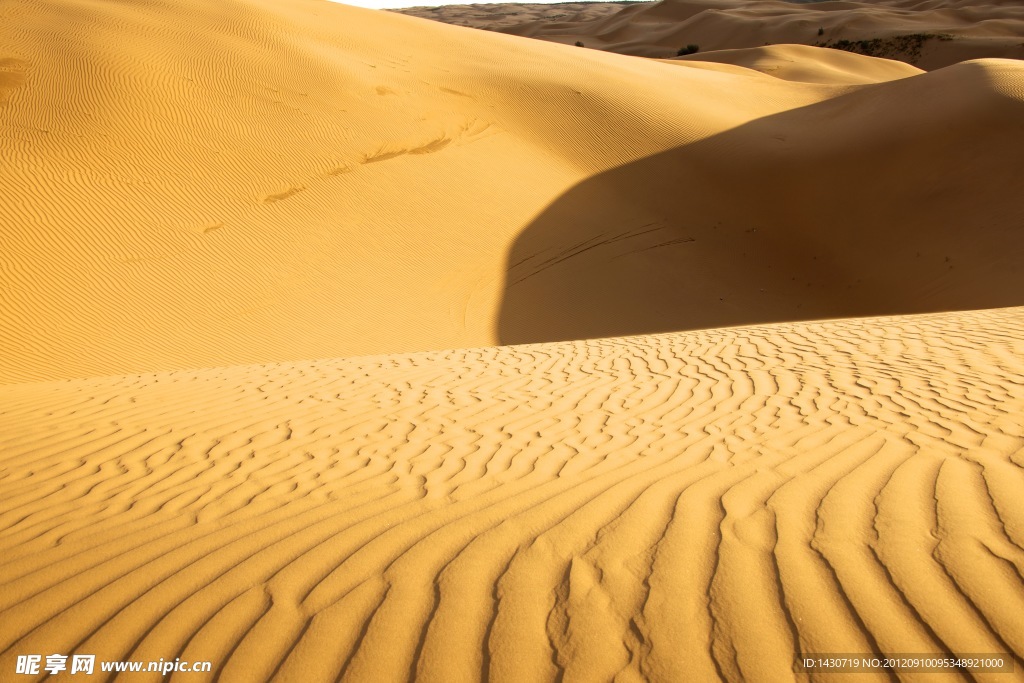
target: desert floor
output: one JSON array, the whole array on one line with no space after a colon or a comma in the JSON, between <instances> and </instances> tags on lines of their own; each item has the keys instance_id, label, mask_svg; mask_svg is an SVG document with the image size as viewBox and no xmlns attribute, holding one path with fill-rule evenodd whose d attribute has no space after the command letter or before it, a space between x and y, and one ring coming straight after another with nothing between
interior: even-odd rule
<instances>
[{"instance_id":1,"label":"desert floor","mask_svg":"<svg viewBox=\"0 0 1024 683\"><path fill-rule=\"evenodd\" d=\"M460 26L314 0L146 0L135 3L10 0L0 8L0 681L34 679L16 672L18 656L89 653L104 661L211 661L210 673L172 673L171 681L849 681L1024 681L1024 63L1003 52L1021 17L1017 3L956 0L808 5L670 0L575 16L573 27L621 24L621 38L666 46L690 20L732 36L795 25L940 30L956 37L922 42L918 63L807 44L729 45L677 59L651 58ZM800 653L1002 654L1014 671L829 673L794 666ZM533 28L558 28L536 11ZM160 680L141 672L117 680Z\"/></svg>"}]
</instances>

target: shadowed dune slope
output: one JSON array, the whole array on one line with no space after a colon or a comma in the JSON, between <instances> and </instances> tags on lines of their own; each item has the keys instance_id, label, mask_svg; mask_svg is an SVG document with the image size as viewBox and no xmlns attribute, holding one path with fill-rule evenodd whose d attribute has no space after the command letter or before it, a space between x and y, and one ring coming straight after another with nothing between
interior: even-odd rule
<instances>
[{"instance_id":1,"label":"shadowed dune slope","mask_svg":"<svg viewBox=\"0 0 1024 683\"><path fill-rule=\"evenodd\" d=\"M12 671L17 652L88 652L105 659L211 661L223 681L401 681L687 680L792 681L795 652L1008 653L1019 673L1024 652L1024 426L1024 308L954 314L789 324L651 336L98 378L0 387L0 671ZM858 674L857 681L885 681L884 675ZM1005 682L1007 673L969 679Z\"/></svg>"},{"instance_id":2,"label":"shadowed dune slope","mask_svg":"<svg viewBox=\"0 0 1024 683\"><path fill-rule=\"evenodd\" d=\"M945 249L965 254L995 306L1014 302L998 288L1017 282L1002 261L980 268L993 242L1021 220L1008 169L1019 157L1023 71L1012 61L993 61L883 84L899 74L854 56L837 72L831 51L800 57L828 84L788 81L734 66L693 67L585 50L310 0L250 0L114 3L13 0L0 7L0 186L0 383L491 344L506 339L508 255L537 236L534 227L571 202L574 214L539 242L545 249L605 224L617 234L667 216L678 230L774 226L793 253L773 254L781 268L820 247L830 226L876 206L869 228L890 277L893 259L934 231ZM850 181L855 170L897 178L901 191L821 188L821 177ZM787 112L813 130L818 113L848 125L849 147L785 123ZM695 284L688 269L669 261L663 281L685 293ZM941 168L956 198L976 191L972 207L926 189ZM593 202L575 202L596 175L620 184ZM841 311L807 303L803 297L770 310L832 316ZM926 301L907 310L955 308L965 297L928 292ZM848 260L839 244L829 247L841 272L864 265L863 249ZM726 319L737 322L767 319L759 299ZM695 144L700 165L657 161ZM638 209L634 187L662 188L652 205ZM722 214L692 193L694 187L715 188ZM900 113L916 99L934 103L913 122ZM881 313L908 307L875 304L875 291L856 310ZM786 192L790 206L775 204L765 188ZM704 325L701 315L675 321L679 329ZM731 266L740 288L762 287ZM1020 241L1006 235L1007 258ZM641 316L655 304L636 300ZM578 269L596 264L590 251Z\"/></svg>"},{"instance_id":3,"label":"shadowed dune slope","mask_svg":"<svg viewBox=\"0 0 1024 683\"><path fill-rule=\"evenodd\" d=\"M1024 156L1024 68L1011 60L984 60L853 91L816 104L772 115L593 177L564 195L518 236L510 256L498 336L510 344L712 327L805 318L840 317L1019 305L1024 294L1024 206L1019 199L1024 183L1019 162Z\"/></svg>"},{"instance_id":4,"label":"shadowed dune slope","mask_svg":"<svg viewBox=\"0 0 1024 683\"><path fill-rule=\"evenodd\" d=\"M591 47L619 53L651 57L668 57L685 45L698 44L702 52L755 47L771 44L838 45L868 54L902 60L930 70L967 60L987 57L1024 59L1024 6L1015 0L874 0L870 2L825 2L797 3L780 0L665 0L624 9L610 16L578 21L545 22L524 20L522 25L500 28L503 32L570 44L578 40ZM878 41L869 45L849 45L859 41Z\"/></svg>"}]
</instances>

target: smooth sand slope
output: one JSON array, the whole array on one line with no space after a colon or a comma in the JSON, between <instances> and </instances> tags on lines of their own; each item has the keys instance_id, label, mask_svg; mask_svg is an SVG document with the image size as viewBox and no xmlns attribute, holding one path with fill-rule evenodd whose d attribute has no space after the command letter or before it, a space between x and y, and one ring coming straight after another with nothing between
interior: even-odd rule
<instances>
[{"instance_id":1,"label":"smooth sand slope","mask_svg":"<svg viewBox=\"0 0 1024 683\"><path fill-rule=\"evenodd\" d=\"M792 671L795 652L1010 653L1016 674L901 676L899 680L1020 681L1024 640L1024 308L984 312L778 325L615 339L201 370L0 387L0 671L11 672L15 653L94 653L101 659L210 661L224 681L478 681L807 681ZM882 675L855 674L858 681L892 680ZM847 673L812 680L846 681ZM209 680L192 673L171 680Z\"/></svg>"},{"instance_id":2,"label":"smooth sand slope","mask_svg":"<svg viewBox=\"0 0 1024 683\"><path fill-rule=\"evenodd\" d=\"M693 54L678 58L679 62L702 68L717 68L713 65L732 65L754 70L784 80L807 83L863 85L894 80L922 74L922 70L901 61L882 58L873 58L839 50L824 51L815 47L793 44L786 44L742 49L720 50L708 53ZM729 73L743 73L733 70Z\"/></svg>"},{"instance_id":3,"label":"smooth sand slope","mask_svg":"<svg viewBox=\"0 0 1024 683\"><path fill-rule=\"evenodd\" d=\"M1024 282L1020 159L1024 157L1024 67L1015 60L982 60L928 73L822 49L799 54L801 68L773 74L729 65L663 63L496 34L312 0L107 3L12 0L0 7L0 187L0 382L9 382L653 332L785 320L1020 305Z\"/></svg>"},{"instance_id":4,"label":"smooth sand slope","mask_svg":"<svg viewBox=\"0 0 1024 683\"><path fill-rule=\"evenodd\" d=\"M583 42L585 46L625 54L662 58L675 55L680 48L694 44L703 52L758 47L771 44L829 45L867 55L901 60L930 70L971 59L995 57L1024 59L1024 6L1016 0L892 0L808 2L804 3L781 0L665 0L655 3L637 4L607 17L549 22L524 14L522 24L508 27L506 16L499 27L478 19L476 26L568 44Z\"/></svg>"}]
</instances>

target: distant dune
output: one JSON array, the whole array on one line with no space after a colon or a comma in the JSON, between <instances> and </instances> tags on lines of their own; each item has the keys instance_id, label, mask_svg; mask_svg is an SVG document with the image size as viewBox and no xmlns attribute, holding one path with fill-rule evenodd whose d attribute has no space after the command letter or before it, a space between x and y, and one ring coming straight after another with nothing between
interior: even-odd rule
<instances>
[{"instance_id":1,"label":"distant dune","mask_svg":"<svg viewBox=\"0 0 1024 683\"><path fill-rule=\"evenodd\" d=\"M785 320L1004 306L1022 303L1020 161L1024 156L1024 62L982 59L930 73L831 50L779 46L722 58L732 65L645 61L329 3L248 0L228 6L204 3L62 4L20 0L10 3L0 30L3 45L1 197L0 382L630 334ZM799 52L799 67L776 68Z\"/></svg>"},{"instance_id":2,"label":"distant dune","mask_svg":"<svg viewBox=\"0 0 1024 683\"><path fill-rule=\"evenodd\" d=\"M608 3L597 3L584 14L570 15L559 5L534 5L500 4L395 10L416 16L568 44L582 42L585 47L663 59L692 44L703 52L781 44L823 45L867 55L906 61L929 71L973 58L1024 58L1024 6L1016 0L874 0L867 2L787 2L783 0L664 0L656 3L636 3L615 12Z\"/></svg>"},{"instance_id":3,"label":"distant dune","mask_svg":"<svg viewBox=\"0 0 1024 683\"><path fill-rule=\"evenodd\" d=\"M412 7L389 10L398 13L451 24L487 30L499 30L530 22L575 22L590 21L611 15L626 7L637 4L636 0L606 1L541 3L502 3L456 4Z\"/></svg>"},{"instance_id":4,"label":"distant dune","mask_svg":"<svg viewBox=\"0 0 1024 683\"><path fill-rule=\"evenodd\" d=\"M44 679L16 673L24 655L94 654L99 662L210 661L210 673L175 673L179 681L799 682L848 681L846 673L799 671L800 653L999 655L1011 671L863 672L858 681L1020 681L1024 659L1024 62L1017 60L1018 3L823 4L666 2L622 9L563 7L574 22L515 29L538 40L315 0L7 0L0 16L0 681ZM808 45L840 39L919 49L918 64ZM676 59L678 45L699 41L698 53ZM949 34L914 45L907 32Z\"/></svg>"},{"instance_id":5,"label":"distant dune","mask_svg":"<svg viewBox=\"0 0 1024 683\"><path fill-rule=\"evenodd\" d=\"M1024 308L1001 311L772 326L616 339L100 378L0 387L1 480L0 671L13 671L14 653L87 651L102 659L211 661L221 681L355 681L791 681L797 652L1003 653L1018 673L1024 651L1024 511L1019 500L1024 478ZM966 680L953 675L903 675L906 680ZM1017 674L972 675L978 681L1011 681ZM856 674L857 681L890 680L877 672ZM811 680L846 680L851 674L815 675Z\"/></svg>"},{"instance_id":6,"label":"distant dune","mask_svg":"<svg viewBox=\"0 0 1024 683\"><path fill-rule=\"evenodd\" d=\"M808 83L835 84L860 84L879 83L921 74L921 70L900 61L881 58L869 58L844 51L836 50L825 52L818 48L800 45L773 45L775 46L716 51L690 55L678 58L687 64L701 68L713 68L718 64L733 65L755 70L780 79ZM741 74L742 70L731 70L727 72Z\"/></svg>"}]
</instances>

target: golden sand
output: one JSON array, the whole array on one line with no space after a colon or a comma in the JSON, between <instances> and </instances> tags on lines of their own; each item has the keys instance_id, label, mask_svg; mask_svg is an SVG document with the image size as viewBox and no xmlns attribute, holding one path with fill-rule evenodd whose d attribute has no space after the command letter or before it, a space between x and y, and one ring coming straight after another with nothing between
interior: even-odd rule
<instances>
[{"instance_id":1,"label":"golden sand","mask_svg":"<svg viewBox=\"0 0 1024 683\"><path fill-rule=\"evenodd\" d=\"M985 312L779 325L613 339L213 369L16 385L0 392L2 451L1 671L11 671L13 652L86 651L108 659L213 661L224 680L468 681L623 680L790 681L796 652L1003 652L1024 654L1024 510L1019 499L1024 478L1024 308ZM1011 673L977 680L1018 680Z\"/></svg>"}]
</instances>

